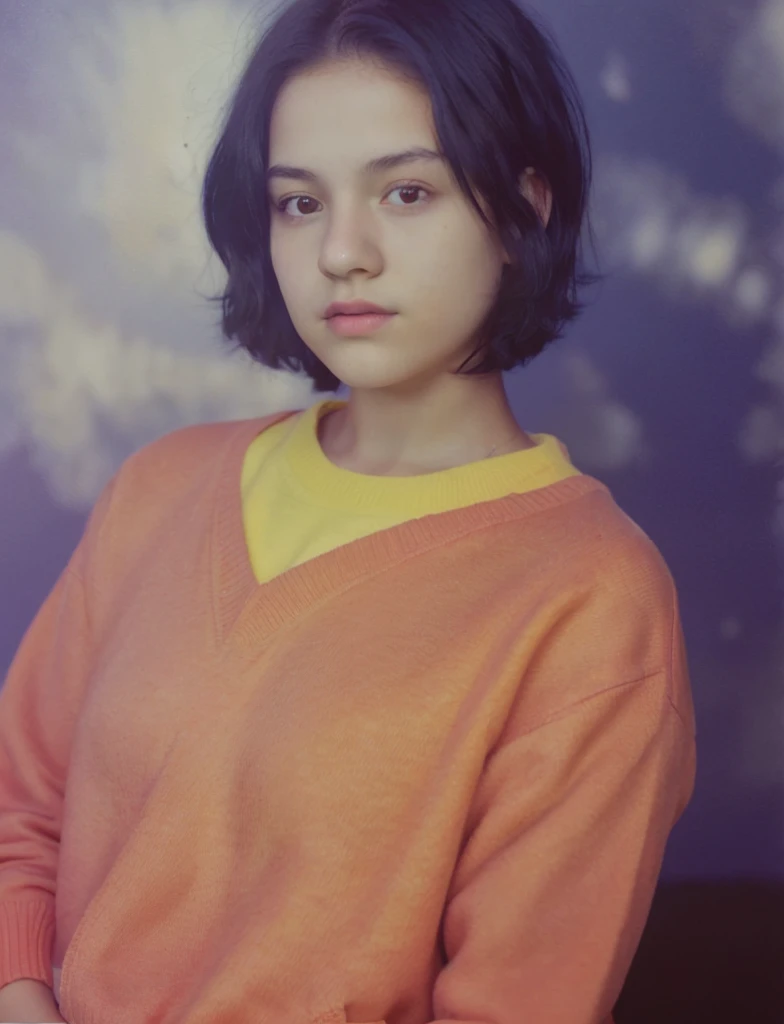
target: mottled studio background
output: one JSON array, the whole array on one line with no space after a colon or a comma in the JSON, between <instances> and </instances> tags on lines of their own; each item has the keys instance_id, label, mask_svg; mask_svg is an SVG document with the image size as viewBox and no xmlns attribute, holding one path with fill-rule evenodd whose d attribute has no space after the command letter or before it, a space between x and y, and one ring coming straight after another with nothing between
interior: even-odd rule
<instances>
[{"instance_id":1,"label":"mottled studio background","mask_svg":"<svg viewBox=\"0 0 784 1024\"><path fill-rule=\"evenodd\" d=\"M619 1013L619 1022L784 1022L784 909L784 242L784 0L540 0L535 6L551 23L584 93L597 156L593 214L603 269L610 275L582 319L540 359L508 379L520 425L563 437L578 467L602 479L663 551L679 586L698 718L699 766L695 798L670 840L660 890ZM201 176L221 110L266 8L246 0L0 0L0 679L26 628L74 548L98 492L126 455L163 433L196 421L243 418L310 404L318 398L301 378L261 369L219 342L214 308L204 300L223 280L202 232L198 203Z\"/></svg>"}]
</instances>

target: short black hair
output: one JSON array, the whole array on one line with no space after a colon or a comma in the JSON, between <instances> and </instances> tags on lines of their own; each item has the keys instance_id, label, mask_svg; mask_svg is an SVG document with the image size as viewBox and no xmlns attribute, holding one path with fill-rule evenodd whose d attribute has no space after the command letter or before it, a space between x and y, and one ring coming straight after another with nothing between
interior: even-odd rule
<instances>
[{"instance_id":1,"label":"short black hair","mask_svg":"<svg viewBox=\"0 0 784 1024\"><path fill-rule=\"evenodd\" d=\"M273 269L269 247L270 211L265 177L269 164L269 132L274 101L287 80L334 59L361 57L390 68L428 88L441 150L464 194L515 260L505 265L498 295L479 333L479 345L455 373L471 375L510 370L535 358L582 310L577 288L601 279L579 267L592 173L590 137L577 87L548 31L515 0L294 0L278 11L256 46L239 81L204 178L202 204L208 238L229 273L224 293L212 299L222 304L222 334L265 366L309 374L317 391L336 391L342 383L306 345L291 322ZM534 167L552 188L553 206L547 229L519 189L520 176L526 167ZM493 214L493 225L475 199L473 188L484 198ZM464 367L478 355L482 360L470 370Z\"/></svg>"}]
</instances>

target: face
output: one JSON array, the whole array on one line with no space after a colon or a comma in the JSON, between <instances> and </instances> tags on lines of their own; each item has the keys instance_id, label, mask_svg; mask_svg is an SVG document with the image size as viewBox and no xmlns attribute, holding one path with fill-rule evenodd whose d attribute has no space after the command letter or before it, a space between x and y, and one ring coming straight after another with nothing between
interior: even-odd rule
<instances>
[{"instance_id":1,"label":"face","mask_svg":"<svg viewBox=\"0 0 784 1024\"><path fill-rule=\"evenodd\" d=\"M269 165L281 164L314 172L315 180L273 177L268 185L271 220L271 256L278 283L295 328L306 344L342 382L352 388L403 388L454 371L473 350L479 326L496 296L507 254L462 193L445 161L412 161L390 168L368 172L364 166L375 158L420 147L438 150L428 93L375 65L354 60L331 64L291 80L279 93L271 121ZM397 313L380 330L362 337L344 338L333 333L323 315L331 301L366 300Z\"/></svg>"}]
</instances>

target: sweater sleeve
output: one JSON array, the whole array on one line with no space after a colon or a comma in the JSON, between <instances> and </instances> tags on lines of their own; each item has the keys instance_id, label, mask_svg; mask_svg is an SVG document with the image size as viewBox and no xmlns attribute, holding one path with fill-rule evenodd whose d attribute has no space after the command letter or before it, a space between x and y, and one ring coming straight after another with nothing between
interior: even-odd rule
<instances>
[{"instance_id":1,"label":"sweater sleeve","mask_svg":"<svg viewBox=\"0 0 784 1024\"><path fill-rule=\"evenodd\" d=\"M668 835L691 797L697 761L689 708L683 716L671 701L668 669L646 677L604 689L528 731L513 727L487 764L472 812L472 825L449 890L443 923L447 963L436 979L432 1001L437 1024L607 1024L640 940L650 908Z\"/></svg>"},{"instance_id":2,"label":"sweater sleeve","mask_svg":"<svg viewBox=\"0 0 784 1024\"><path fill-rule=\"evenodd\" d=\"M25 977L53 985L51 955L55 929L55 891L63 802L71 740L88 675L92 638L84 578L92 542L109 500L113 484L111 480L94 506L79 544L24 634L0 691L0 987Z\"/></svg>"}]
</instances>

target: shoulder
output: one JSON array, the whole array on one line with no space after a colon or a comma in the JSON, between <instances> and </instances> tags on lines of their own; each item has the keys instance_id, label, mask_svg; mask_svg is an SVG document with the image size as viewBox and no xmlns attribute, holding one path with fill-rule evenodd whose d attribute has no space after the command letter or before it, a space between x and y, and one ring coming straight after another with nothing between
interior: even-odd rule
<instances>
[{"instance_id":1,"label":"shoulder","mask_svg":"<svg viewBox=\"0 0 784 1024\"><path fill-rule=\"evenodd\" d=\"M125 459L118 474L126 480L139 476L168 478L171 473L190 472L220 457L227 444L241 432L250 430L252 424L257 424L260 432L269 416L259 420L236 420L199 423L178 428L159 437L141 446Z\"/></svg>"},{"instance_id":2,"label":"shoulder","mask_svg":"<svg viewBox=\"0 0 784 1024\"><path fill-rule=\"evenodd\" d=\"M132 556L135 549L185 509L197 515L199 507L206 510L227 457L235 450L241 461L242 451L237 447L289 413L284 411L259 418L201 423L177 428L143 445L124 459L95 502L81 541L83 572L94 562L100 549L102 562L115 567Z\"/></svg>"},{"instance_id":3,"label":"shoulder","mask_svg":"<svg viewBox=\"0 0 784 1024\"><path fill-rule=\"evenodd\" d=\"M234 447L246 438L248 445L253 437L277 421L292 413L286 411L255 418L193 424L176 429L140 447L123 462L117 474L117 485L126 494L163 494L189 488L195 484L200 485L223 467L225 459Z\"/></svg>"},{"instance_id":4,"label":"shoulder","mask_svg":"<svg viewBox=\"0 0 784 1024\"><path fill-rule=\"evenodd\" d=\"M540 609L537 650L534 657L537 678L548 703L565 704L597 694L605 689L660 674L664 678L672 674L674 654L680 651L681 638L677 590L670 567L653 539L615 501L608 489L601 486L572 502L562 511L566 519L558 525L558 543L547 544L547 565L543 566L544 592Z\"/></svg>"},{"instance_id":5,"label":"shoulder","mask_svg":"<svg viewBox=\"0 0 784 1024\"><path fill-rule=\"evenodd\" d=\"M585 592L617 603L643 596L646 603L655 595L665 601L676 587L670 568L658 546L642 526L621 508L605 485L600 485L565 507L561 533L570 538L561 551L566 563L563 567L568 576Z\"/></svg>"}]
</instances>

